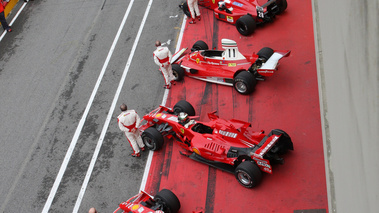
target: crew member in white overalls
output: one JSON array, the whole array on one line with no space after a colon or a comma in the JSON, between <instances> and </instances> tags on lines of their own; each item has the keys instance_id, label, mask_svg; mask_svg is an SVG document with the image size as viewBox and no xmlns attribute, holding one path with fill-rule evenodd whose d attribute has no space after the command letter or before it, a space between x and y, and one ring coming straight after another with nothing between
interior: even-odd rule
<instances>
[{"instance_id":1,"label":"crew member in white overalls","mask_svg":"<svg viewBox=\"0 0 379 213\"><path fill-rule=\"evenodd\" d=\"M118 124L121 131L123 131L132 148L134 152L132 154L133 157L140 157L140 150L144 151L145 150L143 142L138 128L140 124L140 118L136 112L135 110L127 110L127 105L123 103L120 107L120 108L122 112L118 117Z\"/></svg>"},{"instance_id":2,"label":"crew member in white overalls","mask_svg":"<svg viewBox=\"0 0 379 213\"><path fill-rule=\"evenodd\" d=\"M155 46L158 48L154 51L153 55L154 57L154 61L160 68L160 69L165 81L165 83L164 87L168 90L171 86L171 82L175 80L175 78L173 75L172 67L170 62L172 57L172 55L170 51L167 47L162 47L160 41L156 41Z\"/></svg>"},{"instance_id":3,"label":"crew member in white overalls","mask_svg":"<svg viewBox=\"0 0 379 213\"><path fill-rule=\"evenodd\" d=\"M197 17L199 21L201 20L199 7L198 6L198 0L187 0L188 7L191 15L192 20L188 23L193 24L197 23L196 22L195 20Z\"/></svg>"}]
</instances>

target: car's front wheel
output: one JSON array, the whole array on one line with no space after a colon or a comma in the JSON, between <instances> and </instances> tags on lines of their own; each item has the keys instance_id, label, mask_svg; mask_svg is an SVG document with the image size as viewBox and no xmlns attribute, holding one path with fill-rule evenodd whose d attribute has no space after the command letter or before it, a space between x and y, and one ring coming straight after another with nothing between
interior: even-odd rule
<instances>
[{"instance_id":1,"label":"car's front wheel","mask_svg":"<svg viewBox=\"0 0 379 213\"><path fill-rule=\"evenodd\" d=\"M251 15L245 15L241 17L236 21L236 22L235 26L239 33L245 36L249 36L250 35L255 31L256 27L256 23L254 19Z\"/></svg>"},{"instance_id":2,"label":"car's front wheel","mask_svg":"<svg viewBox=\"0 0 379 213\"><path fill-rule=\"evenodd\" d=\"M233 86L240 94L245 94L243 95L249 94L253 92L257 83L257 81L254 76L250 72L246 71L240 71L242 72L238 73L234 79Z\"/></svg>"},{"instance_id":3,"label":"car's front wheel","mask_svg":"<svg viewBox=\"0 0 379 213\"><path fill-rule=\"evenodd\" d=\"M171 191L167 189L162 189L162 190L158 192L154 198L155 201L160 203L163 204L163 209L161 209L165 212L175 213L178 212L181 206L180 202L176 195Z\"/></svg>"},{"instance_id":4,"label":"car's front wheel","mask_svg":"<svg viewBox=\"0 0 379 213\"><path fill-rule=\"evenodd\" d=\"M142 138L143 142L148 149L154 151L161 149L163 145L164 141L164 139L162 135L157 129L153 127L148 127L142 134Z\"/></svg>"},{"instance_id":5,"label":"car's front wheel","mask_svg":"<svg viewBox=\"0 0 379 213\"><path fill-rule=\"evenodd\" d=\"M235 170L235 176L239 183L245 187L248 188L252 188L256 186L261 182L262 178L262 173L259 168L254 162L250 161L245 161L241 163L240 163Z\"/></svg>"},{"instance_id":6,"label":"car's front wheel","mask_svg":"<svg viewBox=\"0 0 379 213\"><path fill-rule=\"evenodd\" d=\"M185 73L184 69L178 64L172 64L172 68L173 74L175 78L174 80L179 82L179 81L183 80Z\"/></svg>"},{"instance_id":7,"label":"car's front wheel","mask_svg":"<svg viewBox=\"0 0 379 213\"><path fill-rule=\"evenodd\" d=\"M209 48L207 44L203 41L202 40L198 40L198 41L193 44L195 45L193 45L191 50L193 51L200 50L208 50Z\"/></svg>"},{"instance_id":8,"label":"car's front wheel","mask_svg":"<svg viewBox=\"0 0 379 213\"><path fill-rule=\"evenodd\" d=\"M188 114L190 116L195 116L195 110L192 105L188 102L184 100L182 100L180 101L175 104L173 109L174 113L174 114L178 115L180 112L184 112Z\"/></svg>"}]
</instances>

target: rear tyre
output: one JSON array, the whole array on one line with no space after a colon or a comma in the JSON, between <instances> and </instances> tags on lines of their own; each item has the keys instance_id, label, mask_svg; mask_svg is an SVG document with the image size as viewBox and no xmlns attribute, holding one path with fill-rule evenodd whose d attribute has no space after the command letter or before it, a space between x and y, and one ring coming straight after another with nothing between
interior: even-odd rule
<instances>
[{"instance_id":1,"label":"rear tyre","mask_svg":"<svg viewBox=\"0 0 379 213\"><path fill-rule=\"evenodd\" d=\"M254 76L250 72L246 71L241 71L241 72L237 74L238 75L234 78L233 87L241 94L242 94L246 95L252 93L256 87L257 81Z\"/></svg>"},{"instance_id":2,"label":"rear tyre","mask_svg":"<svg viewBox=\"0 0 379 213\"><path fill-rule=\"evenodd\" d=\"M266 61L273 55L274 51L273 49L268 47L265 47L261 49L257 54L259 57L260 58L264 59L264 63Z\"/></svg>"},{"instance_id":3,"label":"rear tyre","mask_svg":"<svg viewBox=\"0 0 379 213\"><path fill-rule=\"evenodd\" d=\"M287 6L287 0L281 0L278 4L279 9L279 13L277 14L280 14L284 12L286 10Z\"/></svg>"},{"instance_id":4,"label":"rear tyre","mask_svg":"<svg viewBox=\"0 0 379 213\"><path fill-rule=\"evenodd\" d=\"M191 18L191 16L187 2L185 2L181 5L180 6L182 9L184 13L187 17Z\"/></svg>"},{"instance_id":5,"label":"rear tyre","mask_svg":"<svg viewBox=\"0 0 379 213\"><path fill-rule=\"evenodd\" d=\"M183 80L185 73L184 69L178 64L172 64L172 68L173 74L175 78L174 80L179 82L179 81Z\"/></svg>"},{"instance_id":6,"label":"rear tyre","mask_svg":"<svg viewBox=\"0 0 379 213\"><path fill-rule=\"evenodd\" d=\"M269 137L273 135L278 135L282 134L282 135L279 140L270 151L279 155L283 155L283 154L287 153L288 150L294 150L292 141L290 137L285 131L278 129L273 129L267 136Z\"/></svg>"},{"instance_id":7,"label":"rear tyre","mask_svg":"<svg viewBox=\"0 0 379 213\"><path fill-rule=\"evenodd\" d=\"M261 182L262 178L262 173L259 168L254 162L250 161L245 161L241 163L240 163L235 170L235 176L239 183L243 186L247 188L252 188L256 186Z\"/></svg>"},{"instance_id":8,"label":"rear tyre","mask_svg":"<svg viewBox=\"0 0 379 213\"><path fill-rule=\"evenodd\" d=\"M148 149L154 151L161 149L163 145L164 141L164 139L162 135L157 129L153 127L148 127L142 134L142 138L143 142Z\"/></svg>"},{"instance_id":9,"label":"rear tyre","mask_svg":"<svg viewBox=\"0 0 379 213\"><path fill-rule=\"evenodd\" d=\"M188 102L184 100L180 100L182 101L177 102L177 104L175 104L173 110L175 115L177 115L181 112L185 112L186 113L190 116L195 116L195 111L192 105Z\"/></svg>"},{"instance_id":10,"label":"rear tyre","mask_svg":"<svg viewBox=\"0 0 379 213\"><path fill-rule=\"evenodd\" d=\"M181 206L180 202L176 195L171 191L167 189L162 189L162 190L158 192L154 198L155 201L163 204L164 208L165 209L161 209L165 212L175 213L178 212Z\"/></svg>"},{"instance_id":11,"label":"rear tyre","mask_svg":"<svg viewBox=\"0 0 379 213\"><path fill-rule=\"evenodd\" d=\"M191 50L193 51L200 50L208 50L209 48L208 46L204 41L200 40L194 43L196 44L193 45Z\"/></svg>"},{"instance_id":12,"label":"rear tyre","mask_svg":"<svg viewBox=\"0 0 379 213\"><path fill-rule=\"evenodd\" d=\"M256 23L254 19L251 15L245 15L241 17L236 21L236 28L239 33L245 36L249 36L250 35L255 31L256 27Z\"/></svg>"}]
</instances>

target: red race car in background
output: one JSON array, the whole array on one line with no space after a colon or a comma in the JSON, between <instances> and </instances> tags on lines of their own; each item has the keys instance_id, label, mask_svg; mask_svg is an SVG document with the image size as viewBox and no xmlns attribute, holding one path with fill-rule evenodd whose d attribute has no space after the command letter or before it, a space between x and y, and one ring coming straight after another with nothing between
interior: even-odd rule
<instances>
[{"instance_id":1,"label":"red race car in background","mask_svg":"<svg viewBox=\"0 0 379 213\"><path fill-rule=\"evenodd\" d=\"M181 100L175 105L173 109L163 106L159 107L143 117L145 123L140 128L143 141L147 148L154 151L162 148L164 141L164 137L176 140L178 143L186 152L182 154L195 160L209 165L235 174L236 179L245 187L250 188L254 187L259 184L262 178L262 172L272 174L272 165L278 163L283 164L285 160L281 157L289 150L293 150L293 144L291 139L288 134L281 130L277 129L273 130L267 135L263 131L255 132L250 128L251 124L246 122L234 119L229 120L221 119L213 112L208 114L210 122L202 122L194 120L195 111L192 105L185 100Z\"/></svg>"},{"instance_id":2,"label":"red race car in background","mask_svg":"<svg viewBox=\"0 0 379 213\"><path fill-rule=\"evenodd\" d=\"M113 213L163 213L161 212L168 213L174 213L178 212L181 206L179 200L175 194L171 191L167 189L163 189L157 193L154 197L143 191L126 201L121 203L118 208Z\"/></svg>"},{"instance_id":3,"label":"red race car in background","mask_svg":"<svg viewBox=\"0 0 379 213\"><path fill-rule=\"evenodd\" d=\"M290 52L289 50L284 51L274 50L268 47L264 47L256 54L246 55L239 52L237 44L235 41L228 39L222 39L221 42L224 50L209 50L208 45L203 41L197 41L192 47L190 52L185 48L175 53L171 61L173 73L176 81L181 81L185 75L197 79L224 85L233 86L240 94L249 94L253 92L257 83L257 80L264 80L264 77L273 75L279 66L279 61L281 58L289 56Z\"/></svg>"},{"instance_id":4,"label":"red race car in background","mask_svg":"<svg viewBox=\"0 0 379 213\"><path fill-rule=\"evenodd\" d=\"M218 19L235 25L239 33L245 36L252 34L255 30L257 25L260 25L264 23L271 22L275 19L276 15L283 13L287 7L287 0L221 0L199 0L198 3L199 5L214 11L215 17ZM184 12L188 17L191 17L188 6L187 1L179 6Z\"/></svg>"}]
</instances>

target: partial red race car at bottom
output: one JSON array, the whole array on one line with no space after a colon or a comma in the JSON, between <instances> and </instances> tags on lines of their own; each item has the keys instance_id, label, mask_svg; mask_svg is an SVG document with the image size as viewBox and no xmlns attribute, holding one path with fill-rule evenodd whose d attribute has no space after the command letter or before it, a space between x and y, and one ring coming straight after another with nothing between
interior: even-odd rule
<instances>
[{"instance_id":1,"label":"partial red race car at bottom","mask_svg":"<svg viewBox=\"0 0 379 213\"><path fill-rule=\"evenodd\" d=\"M261 181L263 172L271 174L273 164L283 164L285 160L281 157L289 150L293 150L293 144L289 135L283 131L278 129L274 129L267 135L262 131L256 132L252 131L250 123L234 119L229 120L221 119L213 112L208 114L210 121L208 122L195 121L195 111L192 105L184 100L180 100L172 109L162 105L143 117L145 123L140 128L143 141L147 148L154 151L162 148L164 141L164 137L176 140L185 151L183 155L195 160L234 174L239 183L247 188L252 188L258 185Z\"/></svg>"},{"instance_id":2,"label":"partial red race car at bottom","mask_svg":"<svg viewBox=\"0 0 379 213\"><path fill-rule=\"evenodd\" d=\"M138 194L126 201L121 203L118 208L113 213L174 213L178 212L181 206L179 200L175 194L171 191L167 189L163 189L157 193L156 196L152 196L144 191L142 191Z\"/></svg>"}]
</instances>

